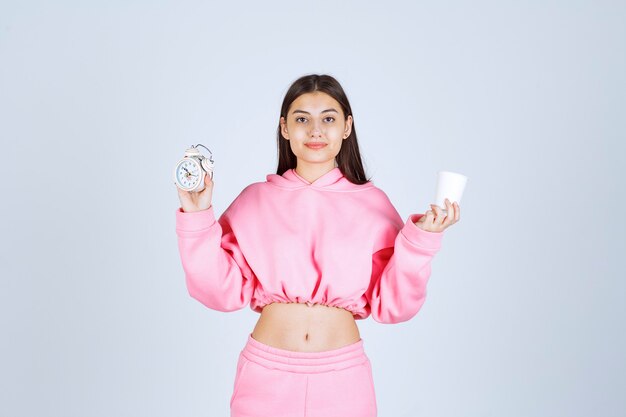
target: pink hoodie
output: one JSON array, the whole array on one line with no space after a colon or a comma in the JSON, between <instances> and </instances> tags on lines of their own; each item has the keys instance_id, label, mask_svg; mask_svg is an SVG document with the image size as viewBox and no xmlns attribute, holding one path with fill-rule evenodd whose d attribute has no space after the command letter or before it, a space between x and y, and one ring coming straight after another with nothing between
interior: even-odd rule
<instances>
[{"instance_id":1,"label":"pink hoodie","mask_svg":"<svg viewBox=\"0 0 626 417\"><path fill-rule=\"evenodd\" d=\"M416 315L425 301L427 283L431 272L431 261L440 248L443 233L423 231L414 224L423 214L411 214L404 223L385 193L371 182L361 185L353 184L345 178L339 168L334 168L310 184L291 168L282 175L268 174L265 182L251 183L241 192L216 221L213 206L203 211L186 213L179 207L176 211L176 229L179 249L189 294L209 308L223 312L241 309L249 303L252 310L261 314L263 306L272 302L318 304L343 308L351 312L356 320L371 316L376 322L395 323L406 321Z\"/></svg>"}]
</instances>

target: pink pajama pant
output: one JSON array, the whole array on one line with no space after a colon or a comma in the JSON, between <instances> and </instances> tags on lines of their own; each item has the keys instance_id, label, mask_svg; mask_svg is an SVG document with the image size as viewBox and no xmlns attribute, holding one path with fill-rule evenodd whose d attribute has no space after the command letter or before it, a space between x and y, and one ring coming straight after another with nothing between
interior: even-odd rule
<instances>
[{"instance_id":1,"label":"pink pajama pant","mask_svg":"<svg viewBox=\"0 0 626 417\"><path fill-rule=\"evenodd\" d=\"M336 349L320 352L301 352L285 350L270 346L253 339L250 332L246 345L239 355L233 391L230 403L231 417L377 417L377 405L370 361L364 351L362 339L352 344Z\"/></svg>"}]
</instances>

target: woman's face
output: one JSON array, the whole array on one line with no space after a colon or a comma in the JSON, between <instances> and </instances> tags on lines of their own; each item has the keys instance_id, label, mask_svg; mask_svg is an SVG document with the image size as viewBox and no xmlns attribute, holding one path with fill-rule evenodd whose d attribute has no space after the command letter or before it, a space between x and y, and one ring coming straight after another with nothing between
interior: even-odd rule
<instances>
[{"instance_id":1,"label":"woman's face","mask_svg":"<svg viewBox=\"0 0 626 417\"><path fill-rule=\"evenodd\" d=\"M281 117L280 122L282 136L289 141L291 149L298 159L299 167L304 163L328 163L330 169L335 166L334 159L339 152L343 141L350 135L352 124L352 115L345 119L341 107L337 101L328 94L318 91L302 94L292 103L288 110L287 118ZM322 146L312 146L316 143Z\"/></svg>"}]
</instances>

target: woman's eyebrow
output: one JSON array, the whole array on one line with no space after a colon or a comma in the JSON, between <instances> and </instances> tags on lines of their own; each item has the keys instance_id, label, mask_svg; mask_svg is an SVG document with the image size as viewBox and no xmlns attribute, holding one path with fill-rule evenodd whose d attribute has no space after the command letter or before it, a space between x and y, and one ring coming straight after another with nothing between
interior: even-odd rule
<instances>
[{"instance_id":1,"label":"woman's eyebrow","mask_svg":"<svg viewBox=\"0 0 626 417\"><path fill-rule=\"evenodd\" d=\"M299 113L310 114L310 113L303 110L297 109L293 111L292 114L297 113ZM333 108L331 108L323 111L320 113L333 112L338 113L338 111Z\"/></svg>"}]
</instances>

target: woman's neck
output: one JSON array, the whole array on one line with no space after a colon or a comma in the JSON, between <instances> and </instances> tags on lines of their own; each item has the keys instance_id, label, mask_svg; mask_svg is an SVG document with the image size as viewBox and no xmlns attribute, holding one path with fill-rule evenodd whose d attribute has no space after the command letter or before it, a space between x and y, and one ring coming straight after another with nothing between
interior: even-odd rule
<instances>
[{"instance_id":1,"label":"woman's neck","mask_svg":"<svg viewBox=\"0 0 626 417\"><path fill-rule=\"evenodd\" d=\"M312 164L302 163L298 163L294 171L301 177L310 183L312 183L319 178L325 174L329 172L337 166L334 160L329 163L316 163Z\"/></svg>"}]
</instances>

